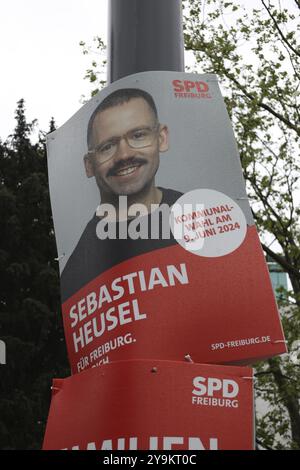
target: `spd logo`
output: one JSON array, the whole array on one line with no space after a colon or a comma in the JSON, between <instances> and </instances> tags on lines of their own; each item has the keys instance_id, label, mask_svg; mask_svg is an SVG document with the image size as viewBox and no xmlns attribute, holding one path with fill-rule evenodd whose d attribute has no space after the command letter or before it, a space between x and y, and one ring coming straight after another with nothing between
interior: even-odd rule
<instances>
[{"instance_id":1,"label":"spd logo","mask_svg":"<svg viewBox=\"0 0 300 470\"><path fill-rule=\"evenodd\" d=\"M192 403L196 405L233 408L238 408L239 403L237 398L239 393L239 386L236 381L228 379L210 378L198 376L193 379Z\"/></svg>"},{"instance_id":2,"label":"spd logo","mask_svg":"<svg viewBox=\"0 0 300 470\"><path fill-rule=\"evenodd\" d=\"M211 98L211 94L209 92L209 86L207 82L201 81L179 80L173 80L172 84L173 86L174 94L176 98Z\"/></svg>"}]
</instances>

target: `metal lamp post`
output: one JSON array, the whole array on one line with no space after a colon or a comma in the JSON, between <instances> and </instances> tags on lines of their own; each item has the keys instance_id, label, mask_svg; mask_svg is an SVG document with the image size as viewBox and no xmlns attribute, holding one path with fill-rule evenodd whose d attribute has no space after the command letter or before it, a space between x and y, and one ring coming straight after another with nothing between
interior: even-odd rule
<instances>
[{"instance_id":1,"label":"metal lamp post","mask_svg":"<svg viewBox=\"0 0 300 470\"><path fill-rule=\"evenodd\" d=\"M108 83L111 83L125 76L140 72L153 70L184 71L184 48L182 18L182 7L181 0L110 0L109 9L108 70Z\"/></svg>"}]
</instances>

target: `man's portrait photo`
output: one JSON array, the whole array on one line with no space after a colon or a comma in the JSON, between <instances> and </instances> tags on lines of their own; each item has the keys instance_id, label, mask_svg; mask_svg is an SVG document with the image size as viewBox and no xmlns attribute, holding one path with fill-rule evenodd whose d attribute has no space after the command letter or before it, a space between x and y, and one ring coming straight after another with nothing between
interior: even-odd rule
<instances>
[{"instance_id":1,"label":"man's portrait photo","mask_svg":"<svg viewBox=\"0 0 300 470\"><path fill-rule=\"evenodd\" d=\"M119 239L117 232L116 239L99 239L96 228L101 216L101 206L111 204L117 211L117 229L121 220L126 223L127 215L120 213L119 204L120 196L126 197L128 210L134 204L142 204L149 214L153 205L158 206L162 204L172 206L182 194L177 191L156 186L155 180L160 163L161 154L169 149L169 131L167 125L160 123L157 108L152 96L144 90L133 88L118 89L109 95L96 107L89 120L87 132L87 143L88 151L84 156L85 173L88 178L94 178L99 191L99 205L93 217L86 227L75 249L63 270L61 278L63 296L67 298L97 276L120 262L137 255L175 243L173 237L152 240L150 230L146 239Z\"/></svg>"}]
</instances>

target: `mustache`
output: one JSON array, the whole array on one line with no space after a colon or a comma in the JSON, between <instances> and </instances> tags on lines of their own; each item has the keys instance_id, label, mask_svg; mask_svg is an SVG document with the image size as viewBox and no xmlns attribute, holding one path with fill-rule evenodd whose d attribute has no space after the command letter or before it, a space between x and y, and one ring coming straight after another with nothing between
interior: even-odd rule
<instances>
[{"instance_id":1,"label":"mustache","mask_svg":"<svg viewBox=\"0 0 300 470\"><path fill-rule=\"evenodd\" d=\"M107 176L113 176L120 170L127 167L132 166L136 166L146 164L147 162L148 161L143 158L137 157L133 157L126 159L127 160L117 162L112 168L108 171Z\"/></svg>"}]
</instances>

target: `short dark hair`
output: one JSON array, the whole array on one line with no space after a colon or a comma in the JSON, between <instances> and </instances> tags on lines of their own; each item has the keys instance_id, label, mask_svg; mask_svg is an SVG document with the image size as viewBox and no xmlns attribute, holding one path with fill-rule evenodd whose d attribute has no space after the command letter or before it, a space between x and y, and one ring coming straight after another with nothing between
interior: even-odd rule
<instances>
[{"instance_id":1,"label":"short dark hair","mask_svg":"<svg viewBox=\"0 0 300 470\"><path fill-rule=\"evenodd\" d=\"M108 109L128 102L133 99L137 98L141 98L146 101L153 112L157 121L158 119L158 114L156 105L152 96L147 92L143 90L134 88L129 88L125 89L121 89L117 90L109 95L98 105L94 111L91 116L88 124L87 135L87 141L88 149L91 150L92 139L93 131L93 125L95 117L100 113Z\"/></svg>"}]
</instances>

